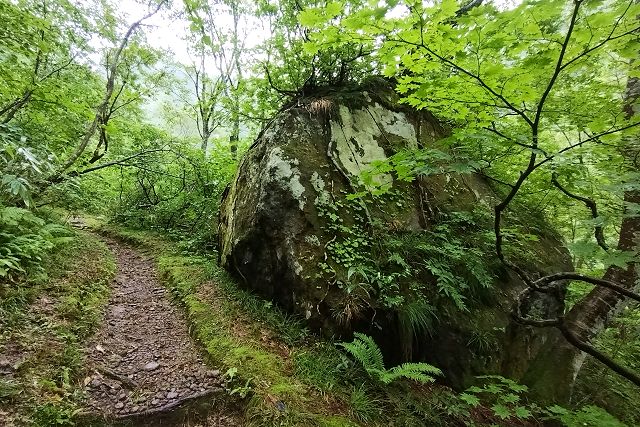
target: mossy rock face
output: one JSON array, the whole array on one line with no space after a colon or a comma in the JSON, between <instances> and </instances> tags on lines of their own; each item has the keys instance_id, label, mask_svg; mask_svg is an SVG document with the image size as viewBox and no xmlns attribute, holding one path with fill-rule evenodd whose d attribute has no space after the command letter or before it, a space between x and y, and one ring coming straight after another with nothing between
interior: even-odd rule
<instances>
[{"instance_id":1,"label":"mossy rock face","mask_svg":"<svg viewBox=\"0 0 640 427\"><path fill-rule=\"evenodd\" d=\"M365 208L345 196L366 186L359 175L371 165L402 150L433 146L449 133L429 112L417 112L399 104L397 95L386 81L377 79L360 88L335 90L299 99L278 114L257 139L241 161L237 174L225 195L220 212L219 246L221 263L247 287L308 319L310 326L327 333L346 336L355 329L375 336L391 364L407 358L432 362L445 371L450 384L461 387L474 375L489 372L500 372L517 377L525 371L529 359L535 355L547 332L526 330L510 326L509 312L523 285L516 277L504 271L498 274L492 296L462 312L447 316L430 333L406 335L398 333L398 317L373 302L347 322L335 313L343 313L349 296L343 285L349 281L349 261L337 264L327 257L327 247L335 242L339 230L355 230L350 237L357 246L358 236L367 234L372 221L401 233L419 233L430 227L429 215L438 212L473 210L479 206L491 210L497 198L487 182L477 175L444 173L423 178L411 183L398 181L390 174L376 176L377 184L390 184L396 197L382 198ZM568 253L554 235L538 233L539 241L531 249L539 255L529 270L551 272L570 268ZM563 309L557 297L548 295L534 304L548 313ZM490 336L492 348L483 348L480 356L470 343L474 336Z\"/></svg>"}]
</instances>

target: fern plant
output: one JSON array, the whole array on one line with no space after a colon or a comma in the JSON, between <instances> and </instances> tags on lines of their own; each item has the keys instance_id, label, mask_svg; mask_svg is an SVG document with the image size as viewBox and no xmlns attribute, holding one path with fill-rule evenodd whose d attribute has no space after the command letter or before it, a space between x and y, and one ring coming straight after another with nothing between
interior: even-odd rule
<instances>
[{"instance_id":1,"label":"fern plant","mask_svg":"<svg viewBox=\"0 0 640 427\"><path fill-rule=\"evenodd\" d=\"M62 225L48 222L28 210L15 207L5 207L0 203L0 279L7 279L11 280L20 275L29 274L34 275L42 273L42 257L57 245L71 240L72 232Z\"/></svg>"},{"instance_id":2,"label":"fern plant","mask_svg":"<svg viewBox=\"0 0 640 427\"><path fill-rule=\"evenodd\" d=\"M374 380L384 384L388 384L400 378L405 378L424 383L430 383L435 381L434 376L442 375L441 370L436 367L426 363L405 363L390 369L384 368L384 362L382 353L379 347L371 337L361 333L355 332L353 342L343 342L336 344L343 348L357 361L361 364L369 376Z\"/></svg>"}]
</instances>

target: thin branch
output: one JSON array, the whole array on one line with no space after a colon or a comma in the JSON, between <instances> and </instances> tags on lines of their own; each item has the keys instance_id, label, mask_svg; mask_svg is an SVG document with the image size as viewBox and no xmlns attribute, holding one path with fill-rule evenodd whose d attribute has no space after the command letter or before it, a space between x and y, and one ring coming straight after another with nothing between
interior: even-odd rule
<instances>
[{"instance_id":1,"label":"thin branch","mask_svg":"<svg viewBox=\"0 0 640 427\"><path fill-rule=\"evenodd\" d=\"M478 82L478 84L501 101L502 101L506 108L510 109L524 120L527 124L531 125L533 124L532 120L528 117L524 111L515 106L504 96L499 93L485 82L481 77L469 71L447 58L437 53L422 42L418 43L411 42L401 38L396 40L392 39L389 40L422 48L442 62L452 67L458 71L470 77Z\"/></svg>"},{"instance_id":2,"label":"thin branch","mask_svg":"<svg viewBox=\"0 0 640 427\"><path fill-rule=\"evenodd\" d=\"M109 162L99 165L95 166L79 171L75 171L69 174L71 176L77 176L82 175L105 168L117 165L121 165L128 161L138 157L144 156L144 155L157 152L170 152L173 150L167 149L162 148L160 149L155 149L143 151L126 157Z\"/></svg>"},{"instance_id":3,"label":"thin branch","mask_svg":"<svg viewBox=\"0 0 640 427\"><path fill-rule=\"evenodd\" d=\"M562 70L564 58L574 29L580 7L583 0L575 0L575 4L565 38L563 43L557 60L555 69L549 82L538 103L534 121L532 125L533 135L533 144L537 149L538 143L538 128L542 114L544 105L548 97Z\"/></svg>"},{"instance_id":4,"label":"thin branch","mask_svg":"<svg viewBox=\"0 0 640 427\"><path fill-rule=\"evenodd\" d=\"M615 362L615 361L599 351L591 345L583 341L562 322L558 327L562 334L568 342L580 350L590 355L612 370L633 383L637 386L640 386L640 375L633 371Z\"/></svg>"},{"instance_id":5,"label":"thin branch","mask_svg":"<svg viewBox=\"0 0 640 427\"><path fill-rule=\"evenodd\" d=\"M599 217L596 203L592 200L588 198L574 194L565 189L559 182L557 178L557 173L553 171L551 179L551 183L563 193L567 196L574 199L582 202L590 209L593 219L597 221L598 215ZM596 224L594 227L594 232L596 240L598 244L603 250L608 251L608 247L604 236L603 227L601 224Z\"/></svg>"},{"instance_id":6,"label":"thin branch","mask_svg":"<svg viewBox=\"0 0 640 427\"><path fill-rule=\"evenodd\" d=\"M564 148L560 150L556 153L547 157L536 164L535 167L536 169L546 163L552 160L556 157L572 149L577 148L589 142L598 141L602 137L633 128L640 125L640 122L636 122L631 124L621 127L613 129L606 131L594 136L592 136L586 139L581 139L576 143Z\"/></svg>"},{"instance_id":7,"label":"thin branch","mask_svg":"<svg viewBox=\"0 0 640 427\"><path fill-rule=\"evenodd\" d=\"M531 145L525 144L518 141L506 135L499 131L495 128L495 123L490 127L484 127L484 129L489 131L514 144L530 150L537 149Z\"/></svg>"},{"instance_id":8,"label":"thin branch","mask_svg":"<svg viewBox=\"0 0 640 427\"><path fill-rule=\"evenodd\" d=\"M634 292L612 281L592 277L573 272L562 272L543 277L534 281L531 286L536 290L543 292L547 290L549 286L555 282L565 280L573 280L580 281L598 286L607 288L636 301L640 302L640 294Z\"/></svg>"},{"instance_id":9,"label":"thin branch","mask_svg":"<svg viewBox=\"0 0 640 427\"><path fill-rule=\"evenodd\" d=\"M281 95L286 95L295 96L297 92L288 90L281 89L276 86L272 80L268 67L268 66L264 65L265 74L266 74L268 82L271 88Z\"/></svg>"}]
</instances>

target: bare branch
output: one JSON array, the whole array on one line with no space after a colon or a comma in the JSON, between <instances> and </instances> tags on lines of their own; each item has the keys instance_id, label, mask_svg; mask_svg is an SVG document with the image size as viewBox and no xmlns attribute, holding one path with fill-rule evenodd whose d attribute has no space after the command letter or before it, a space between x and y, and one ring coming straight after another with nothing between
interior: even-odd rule
<instances>
[{"instance_id":1,"label":"bare branch","mask_svg":"<svg viewBox=\"0 0 640 427\"><path fill-rule=\"evenodd\" d=\"M557 173L553 171L551 179L551 183L563 193L567 196L574 199L578 200L582 202L590 209L593 218L595 221L598 217L598 212L596 203L592 200L588 198L571 193L562 186L557 179ZM608 251L608 247L604 236L603 227L601 224L596 224L594 227L594 232L596 240L598 244L603 250Z\"/></svg>"},{"instance_id":2,"label":"bare branch","mask_svg":"<svg viewBox=\"0 0 640 427\"><path fill-rule=\"evenodd\" d=\"M544 292L549 285L555 282L565 280L575 280L607 288L612 290L636 301L640 302L640 295L612 281L592 277L573 272L562 272L543 277L534 281L531 286L536 290Z\"/></svg>"},{"instance_id":3,"label":"bare branch","mask_svg":"<svg viewBox=\"0 0 640 427\"><path fill-rule=\"evenodd\" d=\"M637 386L640 386L640 375L637 373L617 363L612 359L599 351L594 347L586 342L583 341L562 322L558 328L568 342L580 350L590 355L612 370L633 383Z\"/></svg>"}]
</instances>

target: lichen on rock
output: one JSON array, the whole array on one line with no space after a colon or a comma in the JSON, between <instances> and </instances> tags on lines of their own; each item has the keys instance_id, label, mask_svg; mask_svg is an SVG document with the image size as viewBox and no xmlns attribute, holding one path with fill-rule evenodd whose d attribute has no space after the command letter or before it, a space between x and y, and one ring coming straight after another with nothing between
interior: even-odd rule
<instances>
[{"instance_id":1,"label":"lichen on rock","mask_svg":"<svg viewBox=\"0 0 640 427\"><path fill-rule=\"evenodd\" d=\"M469 305L464 311L439 293L441 285L437 267L441 259L419 259L425 266L411 280L418 281L425 293L422 305L417 305L408 291L413 284L394 279L393 269L401 267L401 258L385 277L370 271L375 247L389 243L378 241L372 228L382 227L386 236L402 242L418 238L427 244L442 217L469 217L474 210L490 211L496 196L487 182L477 175L446 173L420 177L413 182L401 182L388 173L376 176L372 184L390 187L389 195L366 203L346 197L357 190L366 192L369 188L362 183L361 173L374 164L402 151L435 145L437 140L449 134L429 112L416 112L400 104L397 96L388 84L377 84L374 90L369 87L333 90L299 99L281 111L244 156L221 206L219 237L220 262L246 286L305 318L313 328L329 334L347 335L356 329L374 335L391 361L426 360L443 368L451 385L463 386L470 376L490 371L519 374L537 350L546 331L533 334L512 328L508 309L524 286L518 278L493 266L489 252L485 266L473 265L480 258L477 247L460 248L459 265L446 273L460 276L458 283L473 269L495 270L486 279L491 285L479 285L467 298ZM403 318L416 307L420 310L438 310L438 318L429 330L413 329L407 332ZM530 264L536 269L565 269L569 264L566 249L549 260L543 254ZM541 239L534 245L563 248L557 238L534 231ZM380 295L393 285L401 289L392 295ZM550 310L562 309L551 299L545 306ZM471 295L491 289L490 294L477 299ZM510 349L517 349L518 357L509 356ZM465 261L464 250L470 254Z\"/></svg>"},{"instance_id":2,"label":"lichen on rock","mask_svg":"<svg viewBox=\"0 0 640 427\"><path fill-rule=\"evenodd\" d=\"M279 147L276 147L270 151L266 166L268 172L271 178L280 183L283 187L288 189L292 195L299 203L300 210L304 209L305 201L304 193L305 189L300 180L300 174L296 166L299 162L298 159L287 159Z\"/></svg>"}]
</instances>

